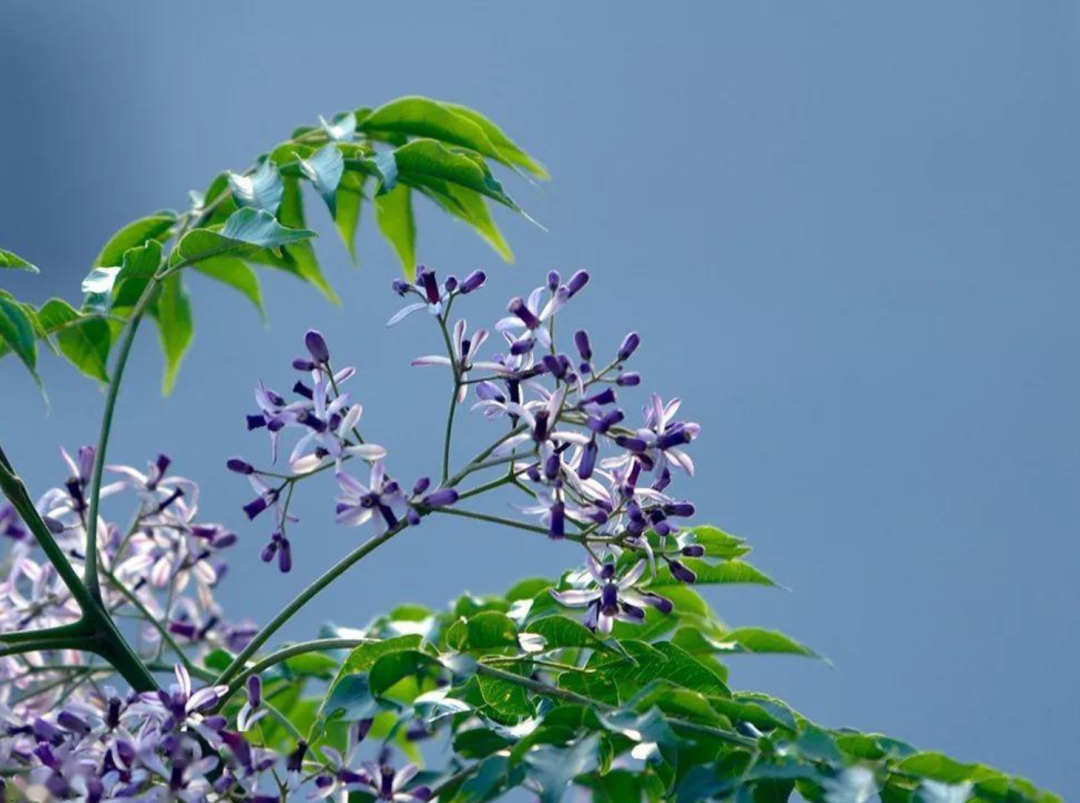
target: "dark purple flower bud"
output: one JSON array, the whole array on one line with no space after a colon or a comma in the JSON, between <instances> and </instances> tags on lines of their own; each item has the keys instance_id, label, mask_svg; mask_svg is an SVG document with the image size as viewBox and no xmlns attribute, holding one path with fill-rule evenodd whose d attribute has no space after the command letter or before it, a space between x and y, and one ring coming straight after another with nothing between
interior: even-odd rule
<instances>
[{"instance_id":1,"label":"dark purple flower bud","mask_svg":"<svg viewBox=\"0 0 1080 803\"><path fill-rule=\"evenodd\" d=\"M626 372L617 377L616 384L622 387L631 387L640 385L641 381L641 377L639 373L633 372Z\"/></svg>"},{"instance_id":2,"label":"dark purple flower bud","mask_svg":"<svg viewBox=\"0 0 1080 803\"><path fill-rule=\"evenodd\" d=\"M669 567L674 578L680 582L688 584L694 584L697 578L696 573L678 560L669 560Z\"/></svg>"},{"instance_id":3,"label":"dark purple flower bud","mask_svg":"<svg viewBox=\"0 0 1080 803\"><path fill-rule=\"evenodd\" d=\"M557 453L553 453L545 460L544 467L544 474L547 480L551 481L555 479L559 476L561 464L561 458Z\"/></svg>"},{"instance_id":4,"label":"dark purple flower bud","mask_svg":"<svg viewBox=\"0 0 1080 803\"><path fill-rule=\"evenodd\" d=\"M557 502L551 506L550 514L549 537L554 540L558 540L565 537L565 505L561 502Z\"/></svg>"},{"instance_id":5,"label":"dark purple flower bud","mask_svg":"<svg viewBox=\"0 0 1080 803\"><path fill-rule=\"evenodd\" d=\"M646 604L647 604L664 614L670 614L673 610L674 606L671 600L668 599L652 592L645 592L642 596Z\"/></svg>"},{"instance_id":6,"label":"dark purple flower bud","mask_svg":"<svg viewBox=\"0 0 1080 803\"><path fill-rule=\"evenodd\" d=\"M690 501L681 501L664 505L663 510L666 515L671 516L684 518L693 516L695 512L695 506Z\"/></svg>"},{"instance_id":7,"label":"dark purple flower bud","mask_svg":"<svg viewBox=\"0 0 1080 803\"><path fill-rule=\"evenodd\" d=\"M392 290L400 296L404 297L410 288L411 287L408 283L401 279L395 279L392 283Z\"/></svg>"},{"instance_id":8,"label":"dark purple flower bud","mask_svg":"<svg viewBox=\"0 0 1080 803\"><path fill-rule=\"evenodd\" d=\"M574 341L579 353L584 361L591 361L592 357L592 352L591 345L588 334L585 330L578 330L574 335Z\"/></svg>"},{"instance_id":9,"label":"dark purple flower bud","mask_svg":"<svg viewBox=\"0 0 1080 803\"><path fill-rule=\"evenodd\" d=\"M406 519L410 527L411 526L418 526L422 520L420 515L414 508L409 508L406 513Z\"/></svg>"},{"instance_id":10,"label":"dark purple flower bud","mask_svg":"<svg viewBox=\"0 0 1080 803\"><path fill-rule=\"evenodd\" d=\"M701 545L694 544L685 546L681 550L681 554L686 557L699 558L705 556L705 548Z\"/></svg>"},{"instance_id":11,"label":"dark purple flower bud","mask_svg":"<svg viewBox=\"0 0 1080 803\"><path fill-rule=\"evenodd\" d=\"M444 282L444 286L447 291L452 293L458 288L459 284L457 277L453 275L449 275Z\"/></svg>"},{"instance_id":12,"label":"dark purple flower bud","mask_svg":"<svg viewBox=\"0 0 1080 803\"><path fill-rule=\"evenodd\" d=\"M579 292L589 281L590 277L587 271L583 270L579 270L571 277L567 284L568 295L571 297Z\"/></svg>"},{"instance_id":13,"label":"dark purple flower bud","mask_svg":"<svg viewBox=\"0 0 1080 803\"><path fill-rule=\"evenodd\" d=\"M425 493L432 483L429 477L420 477L414 485L413 492L414 496Z\"/></svg>"},{"instance_id":14,"label":"dark purple flower bud","mask_svg":"<svg viewBox=\"0 0 1080 803\"><path fill-rule=\"evenodd\" d=\"M461 284L460 291L461 294L468 294L480 288L486 282L486 274L481 270L477 270L470 273Z\"/></svg>"},{"instance_id":15,"label":"dark purple flower bud","mask_svg":"<svg viewBox=\"0 0 1080 803\"><path fill-rule=\"evenodd\" d=\"M646 442L641 438L629 436L619 436L614 439L620 447L636 453L642 453L648 448Z\"/></svg>"},{"instance_id":16,"label":"dark purple flower bud","mask_svg":"<svg viewBox=\"0 0 1080 803\"><path fill-rule=\"evenodd\" d=\"M62 522L51 516L43 515L42 519L51 533L57 535L64 532L65 528L64 524Z\"/></svg>"},{"instance_id":17,"label":"dark purple flower bud","mask_svg":"<svg viewBox=\"0 0 1080 803\"><path fill-rule=\"evenodd\" d=\"M531 352L535 344L535 339L531 337L527 337L518 340L513 343L510 348L511 355L519 356Z\"/></svg>"},{"instance_id":18,"label":"dark purple flower bud","mask_svg":"<svg viewBox=\"0 0 1080 803\"><path fill-rule=\"evenodd\" d=\"M561 277L558 271L552 270L547 275L547 285L549 290L553 292L557 290L561 282Z\"/></svg>"},{"instance_id":19,"label":"dark purple flower bud","mask_svg":"<svg viewBox=\"0 0 1080 803\"><path fill-rule=\"evenodd\" d=\"M229 470L242 475L250 475L256 472L255 471L254 467L249 463L240 458L234 458L229 459L227 462L227 467Z\"/></svg>"},{"instance_id":20,"label":"dark purple flower bud","mask_svg":"<svg viewBox=\"0 0 1080 803\"><path fill-rule=\"evenodd\" d=\"M57 717L57 724L65 730L75 733L84 735L90 732L91 728L87 721L74 713L65 709L60 711Z\"/></svg>"},{"instance_id":21,"label":"dark purple flower bud","mask_svg":"<svg viewBox=\"0 0 1080 803\"><path fill-rule=\"evenodd\" d=\"M278 550L278 545L275 539L264 546L260 554L261 560L264 562L268 563L272 561Z\"/></svg>"},{"instance_id":22,"label":"dark purple flower bud","mask_svg":"<svg viewBox=\"0 0 1080 803\"><path fill-rule=\"evenodd\" d=\"M310 371L316 369L316 365L317 364L308 359L299 358L292 360L292 367L297 370L302 371Z\"/></svg>"},{"instance_id":23,"label":"dark purple flower bud","mask_svg":"<svg viewBox=\"0 0 1080 803\"><path fill-rule=\"evenodd\" d=\"M265 498L260 497L242 507L249 520L252 520L267 509L268 504Z\"/></svg>"},{"instance_id":24,"label":"dark purple flower bud","mask_svg":"<svg viewBox=\"0 0 1080 803\"><path fill-rule=\"evenodd\" d=\"M544 356L543 361L544 367L554 376L558 379L564 379L566 375L568 366L565 361L554 355L549 354Z\"/></svg>"},{"instance_id":25,"label":"dark purple flower bud","mask_svg":"<svg viewBox=\"0 0 1080 803\"><path fill-rule=\"evenodd\" d=\"M320 364L325 364L329 362L330 357L327 344L322 334L316 330L312 329L307 332L305 336L305 344L314 361Z\"/></svg>"},{"instance_id":26,"label":"dark purple flower bud","mask_svg":"<svg viewBox=\"0 0 1080 803\"><path fill-rule=\"evenodd\" d=\"M691 432L684 428L678 428L660 435L657 441L657 445L660 449L664 450L686 444L691 442L692 438Z\"/></svg>"},{"instance_id":27,"label":"dark purple flower bud","mask_svg":"<svg viewBox=\"0 0 1080 803\"><path fill-rule=\"evenodd\" d=\"M640 344L640 337L635 331L626 336L617 353L617 359L621 362L628 360L638 348Z\"/></svg>"},{"instance_id":28,"label":"dark purple flower bud","mask_svg":"<svg viewBox=\"0 0 1080 803\"><path fill-rule=\"evenodd\" d=\"M250 675L246 682L248 698L252 707L260 707L262 700L262 684L261 677L257 675Z\"/></svg>"},{"instance_id":29,"label":"dark purple flower bud","mask_svg":"<svg viewBox=\"0 0 1080 803\"><path fill-rule=\"evenodd\" d=\"M614 579L615 575L615 567L614 563L608 562L601 567L601 578L607 581Z\"/></svg>"},{"instance_id":30,"label":"dark purple flower bud","mask_svg":"<svg viewBox=\"0 0 1080 803\"><path fill-rule=\"evenodd\" d=\"M169 632L187 639L195 639L198 634L197 628L193 624L186 622L174 621L170 621L168 625Z\"/></svg>"},{"instance_id":31,"label":"dark purple flower bud","mask_svg":"<svg viewBox=\"0 0 1080 803\"><path fill-rule=\"evenodd\" d=\"M581 405L594 404L602 406L615 403L617 399L616 393L614 389L609 387L592 396L586 398L581 401Z\"/></svg>"},{"instance_id":32,"label":"dark purple flower bud","mask_svg":"<svg viewBox=\"0 0 1080 803\"><path fill-rule=\"evenodd\" d=\"M278 564L279 570L283 573L290 573L293 563L291 551L291 545L288 539L283 538L280 542L278 554Z\"/></svg>"},{"instance_id":33,"label":"dark purple flower bud","mask_svg":"<svg viewBox=\"0 0 1080 803\"><path fill-rule=\"evenodd\" d=\"M529 329L535 329L542 325L540 321L528 307L523 299L519 297L516 297L508 303L508 311L519 318Z\"/></svg>"},{"instance_id":34,"label":"dark purple flower bud","mask_svg":"<svg viewBox=\"0 0 1080 803\"><path fill-rule=\"evenodd\" d=\"M418 281L423 289L426 298L429 304L437 304L440 300L440 294L438 284L434 272L421 268L418 272Z\"/></svg>"},{"instance_id":35,"label":"dark purple flower bud","mask_svg":"<svg viewBox=\"0 0 1080 803\"><path fill-rule=\"evenodd\" d=\"M255 415L247 415L246 418L247 429L249 431L266 426L266 420L263 414L259 414Z\"/></svg>"},{"instance_id":36,"label":"dark purple flower bud","mask_svg":"<svg viewBox=\"0 0 1080 803\"><path fill-rule=\"evenodd\" d=\"M360 719L356 724L356 739L358 743L363 741L370 731L373 725L373 719L371 718Z\"/></svg>"},{"instance_id":37,"label":"dark purple flower bud","mask_svg":"<svg viewBox=\"0 0 1080 803\"><path fill-rule=\"evenodd\" d=\"M538 444L546 440L549 432L549 415L547 411L542 409L537 412L535 416L535 424L532 435L534 439Z\"/></svg>"},{"instance_id":38,"label":"dark purple flower bud","mask_svg":"<svg viewBox=\"0 0 1080 803\"><path fill-rule=\"evenodd\" d=\"M577 474L580 479L585 480L589 479L592 475L595 468L596 459L598 454L598 448L595 441L591 441L583 448L582 457L577 469Z\"/></svg>"},{"instance_id":39,"label":"dark purple flower bud","mask_svg":"<svg viewBox=\"0 0 1080 803\"><path fill-rule=\"evenodd\" d=\"M425 507L437 507L450 506L457 502L459 496L457 491L451 488L444 488L436 491L424 497L420 503Z\"/></svg>"},{"instance_id":40,"label":"dark purple flower bud","mask_svg":"<svg viewBox=\"0 0 1080 803\"><path fill-rule=\"evenodd\" d=\"M286 766L287 772L294 772L298 773L302 771L303 761L308 749L308 743L301 738L297 743L296 749L288 756Z\"/></svg>"}]
</instances>

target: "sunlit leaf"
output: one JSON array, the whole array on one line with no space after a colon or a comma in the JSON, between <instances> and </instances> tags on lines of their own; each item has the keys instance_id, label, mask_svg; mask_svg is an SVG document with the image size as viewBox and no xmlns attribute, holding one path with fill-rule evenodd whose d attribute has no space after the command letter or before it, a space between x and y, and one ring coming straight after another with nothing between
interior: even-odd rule
<instances>
[{"instance_id":1,"label":"sunlit leaf","mask_svg":"<svg viewBox=\"0 0 1080 803\"><path fill-rule=\"evenodd\" d=\"M399 186L390 192L375 197L376 220L380 230L393 247L399 258L403 272L410 281L415 279L416 263L416 229L413 214L411 190L405 186Z\"/></svg>"},{"instance_id":2,"label":"sunlit leaf","mask_svg":"<svg viewBox=\"0 0 1080 803\"><path fill-rule=\"evenodd\" d=\"M467 188L499 202L515 210L520 209L504 191L501 184L492 174L481 157L466 151L448 149L437 141L428 139L417 139L393 151L399 180L421 185L429 181L446 182Z\"/></svg>"},{"instance_id":3,"label":"sunlit leaf","mask_svg":"<svg viewBox=\"0 0 1080 803\"><path fill-rule=\"evenodd\" d=\"M229 186L235 200L239 206L262 210L275 215L281 203L284 189L281 175L276 164L268 158L260 164L252 174L248 175L228 173Z\"/></svg>"},{"instance_id":4,"label":"sunlit leaf","mask_svg":"<svg viewBox=\"0 0 1080 803\"><path fill-rule=\"evenodd\" d=\"M159 337L166 364L163 382L163 394L168 395L172 391L180 365L190 345L194 335L194 327L190 297L183 286L180 273L172 273L162 282L162 291L151 313L158 325Z\"/></svg>"},{"instance_id":5,"label":"sunlit leaf","mask_svg":"<svg viewBox=\"0 0 1080 803\"><path fill-rule=\"evenodd\" d=\"M258 278L254 270L239 257L224 254L219 256L200 261L193 266L194 270L218 281L237 290L254 304L261 317L265 318L262 293Z\"/></svg>"},{"instance_id":6,"label":"sunlit leaf","mask_svg":"<svg viewBox=\"0 0 1080 803\"><path fill-rule=\"evenodd\" d=\"M344 159L339 149L332 145L327 145L307 159L300 159L299 163L303 172L326 203L332 217L336 217L336 192L344 173Z\"/></svg>"},{"instance_id":7,"label":"sunlit leaf","mask_svg":"<svg viewBox=\"0 0 1080 803\"><path fill-rule=\"evenodd\" d=\"M303 242L316 236L315 232L301 228L285 228L268 212L245 207L233 213L220 229L195 229L184 236L175 252L174 265L182 261L190 264L225 253L236 252L242 253L255 249L272 249Z\"/></svg>"},{"instance_id":8,"label":"sunlit leaf","mask_svg":"<svg viewBox=\"0 0 1080 803\"><path fill-rule=\"evenodd\" d=\"M0 249L0 269L8 269L25 271L33 273L39 273L39 268L10 251Z\"/></svg>"},{"instance_id":9,"label":"sunlit leaf","mask_svg":"<svg viewBox=\"0 0 1080 803\"><path fill-rule=\"evenodd\" d=\"M470 108L461 105L450 103L444 103L443 105L460 115L473 121L482 129L491 143L497 147L504 160L522 169L540 179L547 179L551 177L545 167L530 156L506 135L502 129L482 114Z\"/></svg>"},{"instance_id":10,"label":"sunlit leaf","mask_svg":"<svg viewBox=\"0 0 1080 803\"><path fill-rule=\"evenodd\" d=\"M125 252L134 247L142 246L149 240L162 240L176 222L176 214L163 212L134 221L128 224L110 238L92 263L92 267L103 267L120 266Z\"/></svg>"},{"instance_id":11,"label":"sunlit leaf","mask_svg":"<svg viewBox=\"0 0 1080 803\"><path fill-rule=\"evenodd\" d=\"M0 342L4 343L16 354L37 381L36 365L37 361L37 340L33 321L19 302L7 292L0 290Z\"/></svg>"}]
</instances>

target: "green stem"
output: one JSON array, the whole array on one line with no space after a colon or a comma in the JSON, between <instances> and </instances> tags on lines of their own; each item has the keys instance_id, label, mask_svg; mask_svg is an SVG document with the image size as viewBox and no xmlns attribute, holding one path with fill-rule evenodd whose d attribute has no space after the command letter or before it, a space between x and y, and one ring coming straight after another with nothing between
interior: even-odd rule
<instances>
[{"instance_id":1,"label":"green stem","mask_svg":"<svg viewBox=\"0 0 1080 803\"><path fill-rule=\"evenodd\" d=\"M129 589L111 572L104 570L103 574L110 583L139 613L140 617L156 629L162 639L162 643L167 644L173 651L184 666L191 674L195 673L196 667L176 642L167 628L145 605L134 592Z\"/></svg>"},{"instance_id":2,"label":"green stem","mask_svg":"<svg viewBox=\"0 0 1080 803\"><path fill-rule=\"evenodd\" d=\"M23 482L0 447L0 488L35 536L49 560L81 609L83 617L59 638L49 638L49 643L54 648L82 649L97 654L115 667L118 673L138 691L148 691L158 688L155 679L123 636L97 597L93 595L73 568L34 505ZM26 641L12 647L12 652L28 652L36 642Z\"/></svg>"},{"instance_id":3,"label":"green stem","mask_svg":"<svg viewBox=\"0 0 1080 803\"><path fill-rule=\"evenodd\" d=\"M94 599L100 601L101 597L98 569L97 536L99 507L106 455L115 409L124 372L139 325L159 280L155 276L146 285L133 310L123 333L107 394L102 418L90 487L85 570L85 585Z\"/></svg>"},{"instance_id":4,"label":"green stem","mask_svg":"<svg viewBox=\"0 0 1080 803\"><path fill-rule=\"evenodd\" d=\"M219 710L235 692L241 688L249 676L259 674L276 665L294 656L315 652L337 649L352 649L371 641L371 639L328 638L309 641L288 646L272 653L243 670L229 682L227 691L223 695L217 706Z\"/></svg>"}]
</instances>

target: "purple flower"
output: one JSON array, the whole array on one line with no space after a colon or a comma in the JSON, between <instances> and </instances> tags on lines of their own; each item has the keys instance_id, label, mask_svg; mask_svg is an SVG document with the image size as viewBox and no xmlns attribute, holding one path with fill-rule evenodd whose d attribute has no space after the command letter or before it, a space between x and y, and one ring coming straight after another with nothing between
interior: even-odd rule
<instances>
[{"instance_id":1,"label":"purple flower","mask_svg":"<svg viewBox=\"0 0 1080 803\"><path fill-rule=\"evenodd\" d=\"M0 536L8 537L17 541L25 540L28 533L22 525L21 519L11 505L6 504L0 507Z\"/></svg>"},{"instance_id":2,"label":"purple flower","mask_svg":"<svg viewBox=\"0 0 1080 803\"><path fill-rule=\"evenodd\" d=\"M398 483L387 478L383 465L376 461L372 466L368 486L343 471L337 472L336 476L341 493L337 498L337 523L350 526L359 526L373 519L379 532L397 525L405 513L406 498Z\"/></svg>"},{"instance_id":3,"label":"purple flower","mask_svg":"<svg viewBox=\"0 0 1080 803\"><path fill-rule=\"evenodd\" d=\"M411 364L415 366L429 366L433 365L448 366L457 370L457 377L461 383L458 394L458 402L461 403L467 397L468 386L463 383L467 380L469 371L478 368L499 372L505 370L501 364L494 362L476 362L474 358L481 345L487 340L488 332L484 329L477 330L470 338L466 338L467 323L463 318L455 324L451 341L452 349L452 357L441 355L427 355L414 359Z\"/></svg>"},{"instance_id":4,"label":"purple flower","mask_svg":"<svg viewBox=\"0 0 1080 803\"><path fill-rule=\"evenodd\" d=\"M554 292L542 309L540 305L545 291L545 287L537 287L529 296L527 300L517 297L510 301L508 308L511 315L500 320L495 326L496 330L506 333L517 332L511 342L511 347L524 351L530 351L535 343L539 342L544 348L550 348L552 343L549 331L543 325L550 320L570 297L569 291L563 286Z\"/></svg>"},{"instance_id":5,"label":"purple flower","mask_svg":"<svg viewBox=\"0 0 1080 803\"><path fill-rule=\"evenodd\" d=\"M396 803L424 803L432 799L432 791L422 785L409 790L405 789L420 770L415 764L407 764L396 770L385 762L364 762L363 766L365 771L363 785L378 801L392 801Z\"/></svg>"},{"instance_id":6,"label":"purple flower","mask_svg":"<svg viewBox=\"0 0 1080 803\"><path fill-rule=\"evenodd\" d=\"M445 302L451 295L451 291L440 288L434 272L422 266L418 266L416 283L410 285L399 280L395 282L395 289L400 295L405 296L410 294L418 296L424 300L407 305L390 318L387 323L387 327L393 326L415 312L426 308L433 315L437 316L442 314Z\"/></svg>"},{"instance_id":7,"label":"purple flower","mask_svg":"<svg viewBox=\"0 0 1080 803\"><path fill-rule=\"evenodd\" d=\"M642 623L645 618L644 606L651 606L666 614L673 609L670 601L651 592L641 592L633 588L645 572L646 564L644 560L638 561L621 579L617 577L614 563L609 562L601 565L590 555L587 559L587 572L592 581L591 587L561 591L552 590L552 595L560 604L570 607L583 607L587 609L584 624L591 629L596 630L606 635L610 633L616 620L632 623Z\"/></svg>"}]
</instances>

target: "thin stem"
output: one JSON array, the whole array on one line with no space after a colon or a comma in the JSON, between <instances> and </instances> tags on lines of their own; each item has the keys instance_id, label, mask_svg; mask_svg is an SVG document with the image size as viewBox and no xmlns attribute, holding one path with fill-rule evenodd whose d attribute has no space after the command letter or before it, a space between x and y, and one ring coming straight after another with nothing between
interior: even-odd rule
<instances>
[{"instance_id":1,"label":"thin stem","mask_svg":"<svg viewBox=\"0 0 1080 803\"><path fill-rule=\"evenodd\" d=\"M194 673L195 665L176 642L164 624L158 620L133 591L129 589L110 571L104 569L103 573L106 578L125 599L136 608L142 618L156 629L161 637L163 644L167 644L174 652L189 673Z\"/></svg>"},{"instance_id":2,"label":"thin stem","mask_svg":"<svg viewBox=\"0 0 1080 803\"><path fill-rule=\"evenodd\" d=\"M258 633L219 676L216 681L217 684L227 684L239 673L244 670L246 663L271 636L275 633L312 599L360 560L404 530L408 524L405 520L394 527L370 539L352 551L313 582L302 592L290 602L266 625Z\"/></svg>"},{"instance_id":3,"label":"thin stem","mask_svg":"<svg viewBox=\"0 0 1080 803\"><path fill-rule=\"evenodd\" d=\"M453 346L447 326L447 319L445 314L439 318L439 324L450 362L453 376L453 389L450 399L450 404L447 417L444 438L441 482L445 485L449 477L449 468L453 426L458 402L458 396L461 385L461 368L456 359ZM449 313L449 304L446 312Z\"/></svg>"},{"instance_id":4,"label":"thin stem","mask_svg":"<svg viewBox=\"0 0 1080 803\"><path fill-rule=\"evenodd\" d=\"M98 514L106 456L116 404L124 372L139 325L158 283L156 275L146 285L133 310L123 333L107 394L100 430L89 492L89 511L87 525L86 561L84 575L86 587L93 598L100 601L101 597L98 564L97 542Z\"/></svg>"},{"instance_id":5,"label":"thin stem","mask_svg":"<svg viewBox=\"0 0 1080 803\"><path fill-rule=\"evenodd\" d=\"M292 657L313 652L318 652L335 649L352 649L366 643L370 643L371 639L327 638L298 643L281 649L269 655L243 670L229 682L227 691L222 696L217 706L219 710L235 692L241 688L249 676L259 674L276 665Z\"/></svg>"},{"instance_id":6,"label":"thin stem","mask_svg":"<svg viewBox=\"0 0 1080 803\"><path fill-rule=\"evenodd\" d=\"M448 507L432 508L433 512L478 520L499 525L523 530L539 534L548 535L549 532L547 528L516 521L512 519L477 512Z\"/></svg>"}]
</instances>

